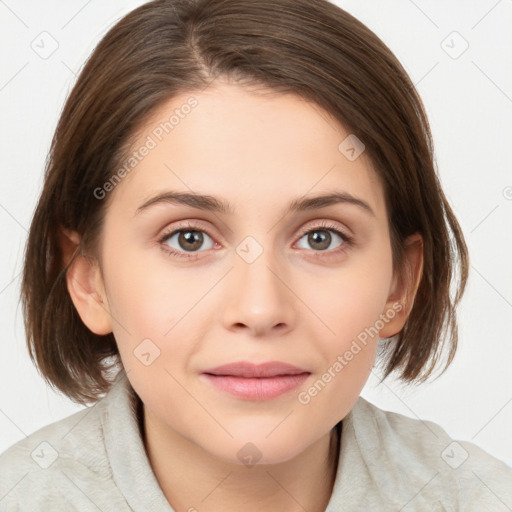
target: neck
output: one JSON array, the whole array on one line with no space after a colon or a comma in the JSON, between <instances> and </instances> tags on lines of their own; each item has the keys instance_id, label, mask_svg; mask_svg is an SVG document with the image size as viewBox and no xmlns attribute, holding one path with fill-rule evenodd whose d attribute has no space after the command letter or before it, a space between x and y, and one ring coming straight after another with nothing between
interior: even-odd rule
<instances>
[{"instance_id":1,"label":"neck","mask_svg":"<svg viewBox=\"0 0 512 512\"><path fill-rule=\"evenodd\" d=\"M197 445L160 422L147 411L146 407L141 404L140 409L141 427L146 450L149 460L163 493L174 510L213 512L219 511L226 512L243 510L249 512L260 510L293 512L297 511L320 512L326 509L331 495L337 470L341 424L315 442L293 459L278 464L253 466L249 468L243 465L231 464L214 457Z\"/></svg>"}]
</instances>

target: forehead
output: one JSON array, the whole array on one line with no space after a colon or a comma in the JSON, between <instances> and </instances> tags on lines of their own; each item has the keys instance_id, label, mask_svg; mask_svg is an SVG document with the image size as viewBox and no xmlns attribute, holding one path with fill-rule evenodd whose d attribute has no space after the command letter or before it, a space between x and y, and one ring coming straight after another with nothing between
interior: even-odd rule
<instances>
[{"instance_id":1,"label":"forehead","mask_svg":"<svg viewBox=\"0 0 512 512\"><path fill-rule=\"evenodd\" d=\"M377 213L385 212L382 187L369 159L364 152L356 159L348 158L345 151L353 136L338 122L318 105L293 94L284 94L262 89L256 90L218 82L202 92L187 92L176 96L161 105L143 125L132 145L130 153L139 153L134 165L113 191L117 206L134 209L150 195L167 190L192 191L228 199L237 211L251 205L270 207L309 194L342 190L357 196L363 196Z\"/></svg>"}]
</instances>

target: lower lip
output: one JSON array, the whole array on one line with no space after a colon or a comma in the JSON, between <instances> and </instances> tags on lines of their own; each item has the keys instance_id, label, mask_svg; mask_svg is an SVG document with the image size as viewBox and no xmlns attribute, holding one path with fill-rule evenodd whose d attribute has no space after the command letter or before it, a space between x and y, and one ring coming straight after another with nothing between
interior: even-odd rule
<instances>
[{"instance_id":1,"label":"lower lip","mask_svg":"<svg viewBox=\"0 0 512 512\"><path fill-rule=\"evenodd\" d=\"M284 394L298 387L309 377L310 373L301 373L303 374L276 376L275 377L255 378L246 378L231 376L219 376L208 374L202 374L212 385L221 390L243 399L250 400L269 400Z\"/></svg>"}]
</instances>

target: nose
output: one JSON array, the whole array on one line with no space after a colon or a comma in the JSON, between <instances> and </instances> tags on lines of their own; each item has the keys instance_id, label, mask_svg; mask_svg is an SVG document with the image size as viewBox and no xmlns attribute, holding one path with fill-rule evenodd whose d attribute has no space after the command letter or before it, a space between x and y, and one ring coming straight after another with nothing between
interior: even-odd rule
<instances>
[{"instance_id":1,"label":"nose","mask_svg":"<svg viewBox=\"0 0 512 512\"><path fill-rule=\"evenodd\" d=\"M284 273L276 268L275 261L270 258L270 251L264 251L255 262L249 263L240 258L235 262L235 267L230 273L228 288L226 292L227 301L223 304L222 319L225 328L232 331L248 331L251 335L261 337L275 335L282 335L293 329L296 321L296 300Z\"/></svg>"}]
</instances>

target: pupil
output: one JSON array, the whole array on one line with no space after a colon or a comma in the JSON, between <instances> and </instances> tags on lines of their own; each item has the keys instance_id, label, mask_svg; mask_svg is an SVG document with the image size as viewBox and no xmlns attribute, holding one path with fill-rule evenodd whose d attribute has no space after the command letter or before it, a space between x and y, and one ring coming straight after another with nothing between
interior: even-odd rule
<instances>
[{"instance_id":1,"label":"pupil","mask_svg":"<svg viewBox=\"0 0 512 512\"><path fill-rule=\"evenodd\" d=\"M329 232L325 231L315 231L309 235L309 241L313 246L316 244L318 249L322 250L328 248L330 244L330 240L331 236ZM320 242L320 244L317 243Z\"/></svg>"},{"instance_id":2,"label":"pupil","mask_svg":"<svg viewBox=\"0 0 512 512\"><path fill-rule=\"evenodd\" d=\"M182 241L186 242L184 247L188 246L187 250L191 250L200 248L202 244L203 238L201 233L197 231L186 231L182 232L179 238L180 246Z\"/></svg>"}]
</instances>

